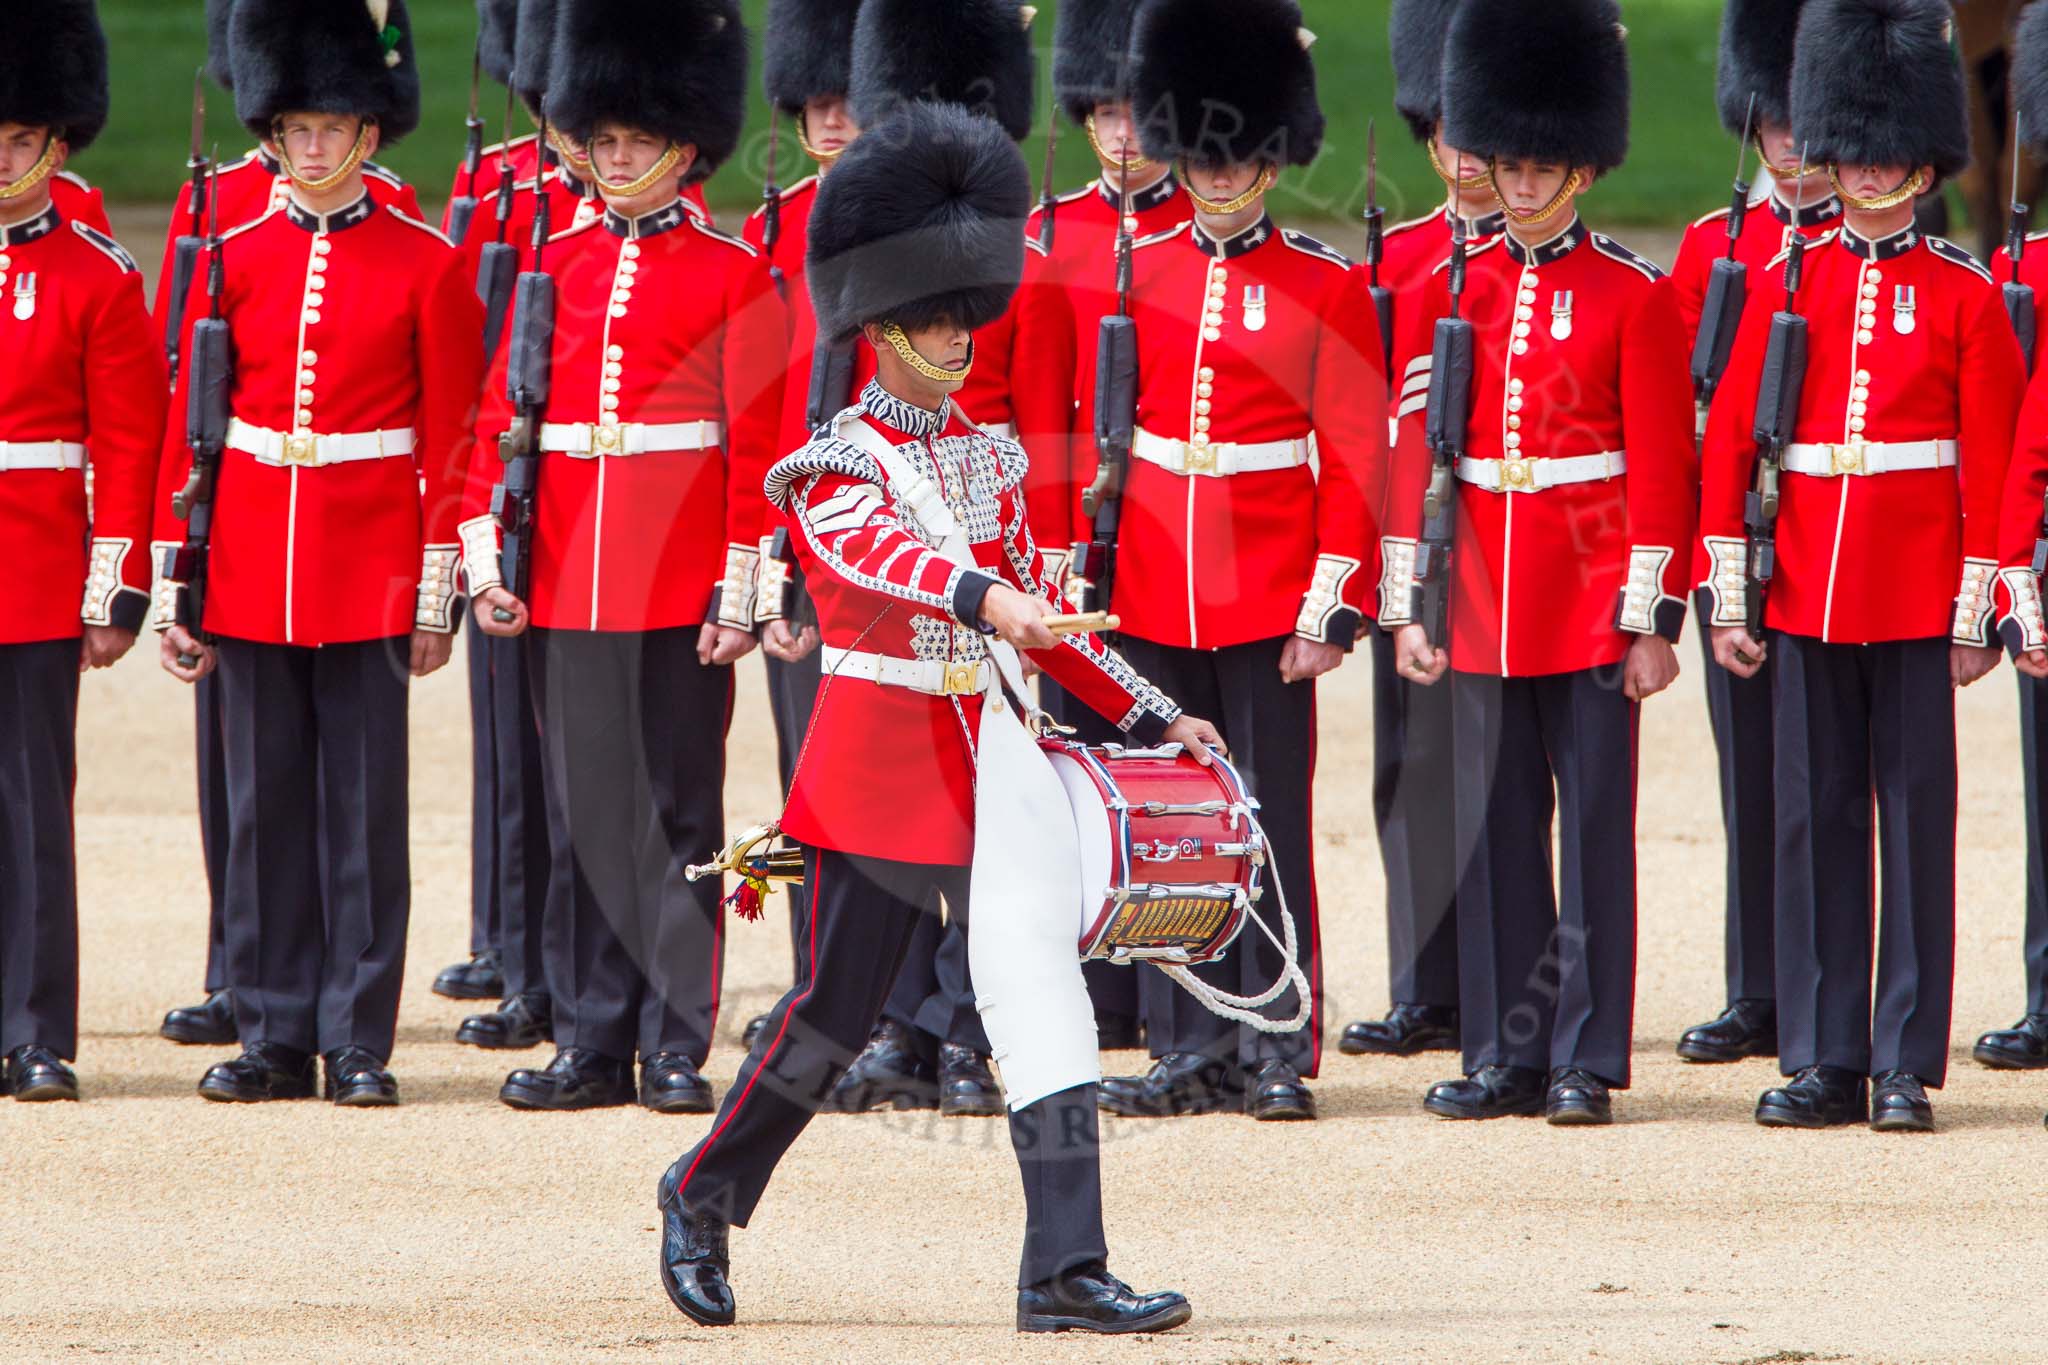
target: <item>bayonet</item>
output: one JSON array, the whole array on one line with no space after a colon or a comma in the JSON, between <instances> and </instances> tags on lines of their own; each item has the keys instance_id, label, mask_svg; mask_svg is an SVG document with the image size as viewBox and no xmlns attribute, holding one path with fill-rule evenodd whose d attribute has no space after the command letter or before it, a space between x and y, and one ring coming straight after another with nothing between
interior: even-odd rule
<instances>
[{"instance_id":1,"label":"bayonet","mask_svg":"<svg viewBox=\"0 0 2048 1365\"><path fill-rule=\"evenodd\" d=\"M1381 284L1380 271L1384 253L1383 232L1384 211L1377 201L1377 162L1376 119L1369 119L1365 221L1367 232L1365 251L1370 295L1373 303L1381 340L1383 362L1391 362L1393 348L1394 300L1392 291ZM1453 217L1457 216L1455 200L1452 206Z\"/></svg>"},{"instance_id":2,"label":"bayonet","mask_svg":"<svg viewBox=\"0 0 2048 1365\"><path fill-rule=\"evenodd\" d=\"M2002 295L2010 321L2031 374L2035 357L2037 329L2035 293L2031 286L2021 282L2021 268L2026 246L2029 206L2020 201L2020 167L2021 133L2020 117L2016 109L2014 116L2010 206L2007 237L2010 277L2002 286Z\"/></svg>"},{"instance_id":3,"label":"bayonet","mask_svg":"<svg viewBox=\"0 0 2048 1365\"><path fill-rule=\"evenodd\" d=\"M1038 244L1042 251L1050 253L1055 241L1055 218L1057 201L1053 188L1057 147L1058 103L1055 99L1048 118L1045 155L1041 180L1040 217Z\"/></svg>"},{"instance_id":4,"label":"bayonet","mask_svg":"<svg viewBox=\"0 0 2048 1365\"><path fill-rule=\"evenodd\" d=\"M171 316L166 327L164 341L170 384L175 389L180 366L180 344L206 217L211 160L205 153L206 110L205 67L196 70L193 86L190 139L187 167L189 175L187 231L174 239L172 267Z\"/></svg>"}]
</instances>

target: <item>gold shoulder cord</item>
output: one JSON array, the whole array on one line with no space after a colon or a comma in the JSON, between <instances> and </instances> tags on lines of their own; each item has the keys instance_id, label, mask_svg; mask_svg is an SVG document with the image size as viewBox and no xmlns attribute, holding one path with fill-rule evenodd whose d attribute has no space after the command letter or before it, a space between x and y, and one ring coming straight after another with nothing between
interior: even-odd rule
<instances>
[{"instance_id":1,"label":"gold shoulder cord","mask_svg":"<svg viewBox=\"0 0 2048 1365\"><path fill-rule=\"evenodd\" d=\"M681 148L673 142L669 142L660 158L647 172L630 182L616 184L605 180L602 175L592 171L598 187L608 195L616 198L629 199L644 193L674 168L681 158Z\"/></svg>"},{"instance_id":2,"label":"gold shoulder cord","mask_svg":"<svg viewBox=\"0 0 2048 1365\"><path fill-rule=\"evenodd\" d=\"M884 339L904 362L924 377L936 383L951 384L964 380L972 370L974 358L973 344L970 340L967 365L957 371L949 370L933 364L917 351L902 328L894 322L885 322L883 326Z\"/></svg>"},{"instance_id":3,"label":"gold shoulder cord","mask_svg":"<svg viewBox=\"0 0 2048 1365\"><path fill-rule=\"evenodd\" d=\"M1216 202L1205 199L1194 188L1187 175L1185 162L1176 162L1175 174L1199 212L1214 217L1227 217L1242 211L1270 191L1277 180L1278 168L1269 162L1265 164L1259 177L1249 189L1227 202Z\"/></svg>"},{"instance_id":4,"label":"gold shoulder cord","mask_svg":"<svg viewBox=\"0 0 2048 1365\"><path fill-rule=\"evenodd\" d=\"M45 181L53 172L57 163L57 138L53 132L46 137L45 149L35 164L19 179L6 186L0 188L0 201L9 201L23 196Z\"/></svg>"},{"instance_id":5,"label":"gold shoulder cord","mask_svg":"<svg viewBox=\"0 0 2048 1365\"><path fill-rule=\"evenodd\" d=\"M302 189L313 194L324 193L340 185L361 167L368 155L368 134L373 123L365 118L361 122L355 142L349 154L335 171L320 180L314 181L303 178L294 167L286 150L281 131L273 124L273 137L276 142L279 160L289 178Z\"/></svg>"}]
</instances>

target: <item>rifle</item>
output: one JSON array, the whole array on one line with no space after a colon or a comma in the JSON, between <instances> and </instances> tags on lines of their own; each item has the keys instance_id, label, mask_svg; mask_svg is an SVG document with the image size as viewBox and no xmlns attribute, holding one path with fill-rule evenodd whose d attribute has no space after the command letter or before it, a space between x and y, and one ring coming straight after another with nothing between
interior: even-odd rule
<instances>
[{"instance_id":1,"label":"rifle","mask_svg":"<svg viewBox=\"0 0 2048 1365\"><path fill-rule=\"evenodd\" d=\"M515 194L514 175L509 150L501 143L499 185L496 204L496 235L494 240L484 244L479 257L477 291L485 311L484 352L487 359L495 356L512 299L517 269L517 251L509 241L509 223ZM545 166L536 171L536 193L539 202L545 202ZM505 116L505 131L509 132L513 96L508 88Z\"/></svg>"},{"instance_id":2,"label":"rifle","mask_svg":"<svg viewBox=\"0 0 2048 1365\"><path fill-rule=\"evenodd\" d=\"M1450 576L1456 518L1456 465L1467 449L1474 356L1474 330L1471 321L1459 314L1466 281L1466 236L1462 215L1453 214L1451 251L1448 270L1449 314L1435 323L1432 350L1432 366L1425 411L1425 438L1433 459L1425 495L1423 525L1414 560L1414 616L1434 646L1444 647L1447 642Z\"/></svg>"},{"instance_id":3,"label":"rifle","mask_svg":"<svg viewBox=\"0 0 2048 1365\"><path fill-rule=\"evenodd\" d=\"M1090 538L1074 548L1072 572L1091 585L1086 602L1078 605L1085 611L1107 610L1113 595L1121 514L1122 491L1134 440L1139 361L1135 323L1130 310L1134 245L1130 209L1128 148L1120 158L1120 207L1116 254L1117 312L1099 320L1094 425L1099 467L1082 500L1084 514L1091 519Z\"/></svg>"},{"instance_id":4,"label":"rifle","mask_svg":"<svg viewBox=\"0 0 2048 1365\"><path fill-rule=\"evenodd\" d=\"M549 215L544 183L537 179L532 268L517 277L513 333L508 357L507 396L514 409L513 421L500 440L500 455L505 467L503 479L493 490L491 509L502 530L501 569L506 590L524 603L529 595L542 427L550 396L556 298L554 283L543 267ZM494 619L503 624L514 619L514 614L501 607L493 609ZM547 137L547 118L543 113L541 131L543 146Z\"/></svg>"},{"instance_id":5,"label":"rifle","mask_svg":"<svg viewBox=\"0 0 2048 1365\"><path fill-rule=\"evenodd\" d=\"M1380 283L1380 269L1384 255L1383 232L1384 209L1377 202L1377 172L1376 119L1368 119L1368 172L1364 218L1367 229L1364 259L1368 269L1369 289L1377 320L1382 346L1383 361L1391 363L1393 351L1394 299L1392 291Z\"/></svg>"},{"instance_id":6,"label":"rifle","mask_svg":"<svg viewBox=\"0 0 2048 1365\"><path fill-rule=\"evenodd\" d=\"M475 192L475 179L480 169L483 146L482 140L484 125L478 113L481 72L481 49L483 38L480 20L473 60L466 121L466 142L462 165L465 193L452 198L448 207L448 237L457 247L464 243L478 202Z\"/></svg>"},{"instance_id":7,"label":"rifle","mask_svg":"<svg viewBox=\"0 0 2048 1365\"><path fill-rule=\"evenodd\" d=\"M1041 250L1049 254L1055 242L1055 219L1057 198L1053 190L1057 144L1058 104L1056 99L1048 116L1045 157L1042 174L1039 206L1040 218L1037 241Z\"/></svg>"},{"instance_id":8,"label":"rifle","mask_svg":"<svg viewBox=\"0 0 2048 1365\"><path fill-rule=\"evenodd\" d=\"M1696 335L1690 366L1696 403L1704 412L1725 370L1746 300L1746 266L1735 258L1747 215L1750 190L1742 175L1752 130L1756 96L1752 93L1745 119L1726 230L1726 255L1712 263L1699 330ZM1803 180L1799 193L1803 197Z\"/></svg>"},{"instance_id":9,"label":"rifle","mask_svg":"<svg viewBox=\"0 0 2048 1365\"><path fill-rule=\"evenodd\" d=\"M786 301L787 286L784 272L774 258L781 234L781 188L778 183L777 168L779 145L779 109L771 104L771 127L763 194L763 222L762 253L769 263L769 273L779 300Z\"/></svg>"},{"instance_id":10,"label":"rifle","mask_svg":"<svg viewBox=\"0 0 2048 1365\"><path fill-rule=\"evenodd\" d=\"M1762 633L1768 591L1775 574L1775 524L1779 512L1781 461L1794 433L1807 364L1809 326L1796 310L1805 246L1804 236L1794 233L1787 246L1784 307L1773 315L1764 365L1757 396L1752 434L1757 447L1757 464L1753 487L1745 497L1746 569L1749 582L1746 605L1746 628L1754 638ZM1801 204L1808 154L1803 146L1800 163Z\"/></svg>"},{"instance_id":11,"label":"rifle","mask_svg":"<svg viewBox=\"0 0 2048 1365\"><path fill-rule=\"evenodd\" d=\"M207 218L207 178L212 161L204 154L205 118L205 69L203 65L194 75L190 149L187 166L190 173L188 230L174 239L170 311L164 342L171 388L175 392L180 366L181 334Z\"/></svg>"},{"instance_id":12,"label":"rifle","mask_svg":"<svg viewBox=\"0 0 2048 1365\"><path fill-rule=\"evenodd\" d=\"M163 571L168 579L185 585L177 600L174 620L200 641L209 569L211 521L216 483L229 425L233 359L231 330L221 313L224 273L218 222L217 183L209 196L207 292L210 312L191 326L186 434L193 461L186 485L172 497L173 512L187 526L183 543L171 551ZM197 666L197 655L181 652L178 663L187 669Z\"/></svg>"},{"instance_id":13,"label":"rifle","mask_svg":"<svg viewBox=\"0 0 2048 1365\"><path fill-rule=\"evenodd\" d=\"M2020 122L2017 110L2014 115L2010 213L2007 240L2011 278L2002 285L2003 300L2012 326L2025 357L2028 373L2032 372L2035 355L2037 333L2034 289L2020 281L2022 259L2025 254L2029 207L2019 201L2020 145Z\"/></svg>"}]
</instances>

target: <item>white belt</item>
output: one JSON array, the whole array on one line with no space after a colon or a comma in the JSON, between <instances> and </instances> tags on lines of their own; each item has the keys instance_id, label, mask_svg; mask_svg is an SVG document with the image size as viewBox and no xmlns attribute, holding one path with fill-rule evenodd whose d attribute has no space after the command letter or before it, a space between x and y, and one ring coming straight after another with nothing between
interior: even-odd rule
<instances>
[{"instance_id":1,"label":"white belt","mask_svg":"<svg viewBox=\"0 0 2048 1365\"><path fill-rule=\"evenodd\" d=\"M1787 446L1781 465L1786 470L1816 477L1877 474L1954 467L1958 462L1958 442L1952 439L1905 442L1852 442L1844 444L1794 443Z\"/></svg>"},{"instance_id":2,"label":"white belt","mask_svg":"<svg viewBox=\"0 0 2048 1365\"><path fill-rule=\"evenodd\" d=\"M826 677L850 677L936 696L968 695L982 691L987 681L989 664L986 659L972 663L906 659L866 652L839 649L828 645L821 650L821 664Z\"/></svg>"},{"instance_id":3,"label":"white belt","mask_svg":"<svg viewBox=\"0 0 2048 1365\"><path fill-rule=\"evenodd\" d=\"M1535 492L1558 486L1604 480L1626 473L1628 460L1624 451L1611 451L1590 455L1560 458L1522 457L1503 459L1460 458L1455 466L1458 480L1494 492L1521 493Z\"/></svg>"},{"instance_id":4,"label":"white belt","mask_svg":"<svg viewBox=\"0 0 2048 1365\"><path fill-rule=\"evenodd\" d=\"M990 424L981 424L981 430L988 435L1001 439L1010 440L1016 440L1016 430L1013 423L992 423Z\"/></svg>"},{"instance_id":5,"label":"white belt","mask_svg":"<svg viewBox=\"0 0 2048 1365\"><path fill-rule=\"evenodd\" d=\"M1282 470L1309 464L1312 445L1308 437L1261 443L1212 442L1201 445L1162 437L1139 428L1133 435L1132 455L1179 474L1223 477L1243 473Z\"/></svg>"},{"instance_id":6,"label":"white belt","mask_svg":"<svg viewBox=\"0 0 2048 1365\"><path fill-rule=\"evenodd\" d=\"M719 421L701 420L692 422L663 424L627 423L603 424L579 423L543 423L540 438L542 451L566 454L576 458L637 455L653 452L676 452L716 448L722 444L723 429Z\"/></svg>"},{"instance_id":7,"label":"white belt","mask_svg":"<svg viewBox=\"0 0 2048 1365\"><path fill-rule=\"evenodd\" d=\"M0 472L39 470L67 470L83 468L87 448L81 443L57 441L35 442L18 442L0 441Z\"/></svg>"},{"instance_id":8,"label":"white belt","mask_svg":"<svg viewBox=\"0 0 2048 1365\"><path fill-rule=\"evenodd\" d=\"M258 462L272 465L312 467L396 457L410 457L414 450L414 431L410 428L343 434L295 434L280 432L231 418L226 439L227 447L253 456Z\"/></svg>"}]
</instances>

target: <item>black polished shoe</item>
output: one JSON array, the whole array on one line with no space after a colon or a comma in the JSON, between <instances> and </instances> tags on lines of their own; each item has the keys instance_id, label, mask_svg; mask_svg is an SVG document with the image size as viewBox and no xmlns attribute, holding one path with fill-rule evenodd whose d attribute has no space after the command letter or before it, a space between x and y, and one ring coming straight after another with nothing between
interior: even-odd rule
<instances>
[{"instance_id":1,"label":"black polished shoe","mask_svg":"<svg viewBox=\"0 0 2048 1365\"><path fill-rule=\"evenodd\" d=\"M654 1112L668 1114L707 1114L715 1111L712 1087L685 1055L663 1051L643 1060L639 1090L639 1104Z\"/></svg>"},{"instance_id":2,"label":"black polished shoe","mask_svg":"<svg viewBox=\"0 0 2048 1365\"><path fill-rule=\"evenodd\" d=\"M680 1311L701 1325L716 1327L732 1325L737 1307L729 1284L729 1227L714 1215L693 1213L683 1207L675 1194L675 1181L672 1173L664 1176L659 1201L662 1231L660 1278L666 1294Z\"/></svg>"},{"instance_id":3,"label":"black polished shoe","mask_svg":"<svg viewBox=\"0 0 2048 1365\"><path fill-rule=\"evenodd\" d=\"M1339 1042L1339 1051L1351 1055L1368 1054L1406 1056L1424 1051L1457 1050L1460 1045L1459 1011L1454 1007L1419 1005L1395 1003L1384 1018L1357 1021L1346 1025Z\"/></svg>"},{"instance_id":4,"label":"black polished shoe","mask_svg":"<svg viewBox=\"0 0 2048 1365\"><path fill-rule=\"evenodd\" d=\"M743 1047L749 1051L753 1048L765 1030L771 1018L771 1013L764 1013L752 1017L743 1028L742 1039Z\"/></svg>"},{"instance_id":5,"label":"black polished shoe","mask_svg":"<svg viewBox=\"0 0 2048 1365\"><path fill-rule=\"evenodd\" d=\"M1550 1074L1544 1106L1545 1117L1550 1124L1562 1126L1603 1125L1612 1123L1611 1100L1607 1085L1591 1073L1581 1068L1559 1068Z\"/></svg>"},{"instance_id":6,"label":"black polished shoe","mask_svg":"<svg viewBox=\"0 0 2048 1365\"><path fill-rule=\"evenodd\" d=\"M1905 1071L1893 1070L1882 1074L1872 1082L1868 1123L1874 1131L1930 1132L1934 1130L1933 1112L1921 1078Z\"/></svg>"},{"instance_id":7,"label":"black polished shoe","mask_svg":"<svg viewBox=\"0 0 2048 1365\"><path fill-rule=\"evenodd\" d=\"M521 993L504 1000L496 1010L466 1017L456 1033L456 1042L491 1050L524 1050L553 1040L552 999L544 993Z\"/></svg>"},{"instance_id":8,"label":"black polished shoe","mask_svg":"<svg viewBox=\"0 0 2048 1365\"><path fill-rule=\"evenodd\" d=\"M522 1068L511 1072L501 1088L499 1098L510 1107L525 1110L570 1111L631 1104L635 1097L632 1063L615 1059L584 1048L561 1049L544 1070Z\"/></svg>"},{"instance_id":9,"label":"black polished shoe","mask_svg":"<svg viewBox=\"0 0 2048 1365\"><path fill-rule=\"evenodd\" d=\"M1143 1022L1136 1015L1097 1015L1098 1050L1135 1050L1145 1047L1146 1037Z\"/></svg>"},{"instance_id":10,"label":"black polished shoe","mask_svg":"<svg viewBox=\"0 0 2048 1365\"><path fill-rule=\"evenodd\" d=\"M1167 1331L1185 1324L1193 1314L1186 1297L1172 1290L1140 1295L1111 1274L1102 1261L1093 1261L1066 1271L1050 1279L1018 1291L1017 1331L1039 1333L1075 1330L1111 1334Z\"/></svg>"},{"instance_id":11,"label":"black polished shoe","mask_svg":"<svg viewBox=\"0 0 2048 1365\"><path fill-rule=\"evenodd\" d=\"M159 1030L160 1036L176 1043L188 1045L225 1046L239 1041L231 992L224 989L210 993L204 1003L195 1006L172 1008L164 1017Z\"/></svg>"},{"instance_id":12,"label":"black polished shoe","mask_svg":"<svg viewBox=\"0 0 2048 1365\"><path fill-rule=\"evenodd\" d=\"M1491 1065L1482 1067L1467 1077L1435 1084L1426 1093L1423 1103L1429 1113L1450 1119L1482 1120L1508 1116L1533 1116L1545 1110L1547 1073L1535 1068Z\"/></svg>"},{"instance_id":13,"label":"black polished shoe","mask_svg":"<svg viewBox=\"0 0 2048 1365\"><path fill-rule=\"evenodd\" d=\"M467 961L449 966L438 973L432 985L433 993L448 998L462 1000L497 1000L504 996L504 983L499 954L492 949L472 955Z\"/></svg>"},{"instance_id":14,"label":"black polished shoe","mask_svg":"<svg viewBox=\"0 0 2048 1365\"><path fill-rule=\"evenodd\" d=\"M24 1102L78 1101L80 1094L75 1074L51 1049L36 1045L24 1045L13 1050L5 1060L3 1069L7 1080L1 1094L10 1090L16 1100Z\"/></svg>"},{"instance_id":15,"label":"black polished shoe","mask_svg":"<svg viewBox=\"0 0 2048 1365\"><path fill-rule=\"evenodd\" d=\"M947 1117L994 1117L1002 1114L1005 1108L1001 1091L994 1078L989 1059L967 1047L954 1044L943 1044L940 1049L938 1068L939 1108L941 1115Z\"/></svg>"},{"instance_id":16,"label":"black polished shoe","mask_svg":"<svg viewBox=\"0 0 2048 1365\"><path fill-rule=\"evenodd\" d=\"M315 1055L279 1044L259 1041L248 1044L240 1056L210 1067L198 1085L200 1096L211 1101L246 1103L314 1097L317 1075Z\"/></svg>"},{"instance_id":17,"label":"black polished shoe","mask_svg":"<svg viewBox=\"0 0 2048 1365\"><path fill-rule=\"evenodd\" d=\"M1763 1092L1755 1111L1756 1122L1764 1126L1815 1129L1865 1121L1870 1115L1867 1078L1845 1068L1816 1065L1801 1069L1787 1084Z\"/></svg>"},{"instance_id":18,"label":"black polished shoe","mask_svg":"<svg viewBox=\"0 0 2048 1365\"><path fill-rule=\"evenodd\" d=\"M1197 1053L1171 1053L1161 1057L1147 1073L1141 1076L1105 1077L1098 1087L1098 1105L1105 1112L1124 1117L1167 1117L1241 1110L1246 1104L1245 1073L1235 1063Z\"/></svg>"},{"instance_id":19,"label":"black polished shoe","mask_svg":"<svg viewBox=\"0 0 2048 1365\"><path fill-rule=\"evenodd\" d=\"M1991 1031L1980 1036L1973 1049L1973 1058L1981 1064L1995 1069L2010 1070L2030 1070L2048 1068L2048 1014L2029 1013L2009 1029Z\"/></svg>"},{"instance_id":20,"label":"black polished shoe","mask_svg":"<svg viewBox=\"0 0 2048 1365\"><path fill-rule=\"evenodd\" d=\"M1713 1021L1685 1030L1676 1046L1677 1055L1689 1061L1704 1063L1727 1063L1753 1056L1776 1056L1778 1051L1776 1006L1773 1000L1744 999L1734 1001Z\"/></svg>"},{"instance_id":21,"label":"black polished shoe","mask_svg":"<svg viewBox=\"0 0 2048 1365\"><path fill-rule=\"evenodd\" d=\"M1258 1121L1280 1121L1313 1120L1317 1117L1314 1096L1295 1068L1283 1061L1273 1060L1261 1064L1248 1074L1245 1085L1245 1112Z\"/></svg>"},{"instance_id":22,"label":"black polished shoe","mask_svg":"<svg viewBox=\"0 0 2048 1365\"><path fill-rule=\"evenodd\" d=\"M380 1059L362 1047L348 1046L324 1053L325 1075L323 1096L341 1107L389 1107L399 1103L397 1080Z\"/></svg>"},{"instance_id":23,"label":"black polished shoe","mask_svg":"<svg viewBox=\"0 0 2048 1365\"><path fill-rule=\"evenodd\" d=\"M935 1067L918 1050L912 1030L897 1021L884 1019L876 1025L865 1047L829 1092L821 1108L837 1113L862 1113L885 1108L900 1110L938 1108L940 1100Z\"/></svg>"}]
</instances>

